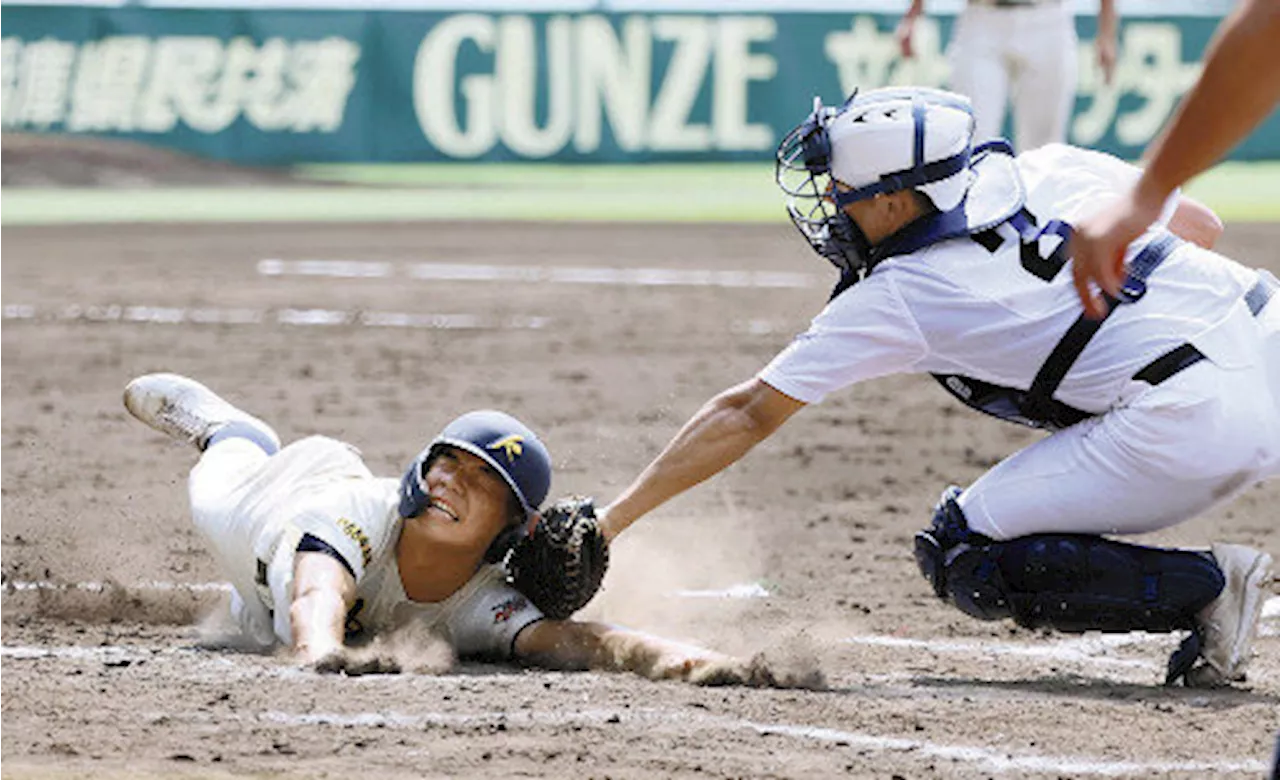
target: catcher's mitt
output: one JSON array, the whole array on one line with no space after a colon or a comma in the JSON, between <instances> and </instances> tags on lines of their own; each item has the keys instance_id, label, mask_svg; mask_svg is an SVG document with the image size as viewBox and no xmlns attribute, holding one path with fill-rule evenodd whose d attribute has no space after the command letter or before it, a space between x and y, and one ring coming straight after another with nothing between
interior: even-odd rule
<instances>
[{"instance_id":1,"label":"catcher's mitt","mask_svg":"<svg viewBox=\"0 0 1280 780\"><path fill-rule=\"evenodd\" d=\"M599 589L608 565L608 549L595 515L594 501L591 497L571 496L557 501L550 506L528 536L517 543L506 560L508 581L549 618L555 620L566 619L589 602Z\"/></svg>"}]
</instances>

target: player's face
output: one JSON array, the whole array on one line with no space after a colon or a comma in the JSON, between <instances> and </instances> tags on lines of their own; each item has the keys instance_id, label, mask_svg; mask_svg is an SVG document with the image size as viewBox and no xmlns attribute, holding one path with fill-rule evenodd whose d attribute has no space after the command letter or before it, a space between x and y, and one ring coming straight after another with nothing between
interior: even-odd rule
<instances>
[{"instance_id":1,"label":"player's face","mask_svg":"<svg viewBox=\"0 0 1280 780\"><path fill-rule=\"evenodd\" d=\"M921 213L911 192L906 189L897 192L877 196L844 206L846 213L855 221L873 247L919 217Z\"/></svg>"},{"instance_id":2,"label":"player's face","mask_svg":"<svg viewBox=\"0 0 1280 780\"><path fill-rule=\"evenodd\" d=\"M425 477L431 505L421 518L441 541L484 548L497 536L508 520L510 488L500 474L482 459L461 449L445 447L431 462Z\"/></svg>"}]
</instances>

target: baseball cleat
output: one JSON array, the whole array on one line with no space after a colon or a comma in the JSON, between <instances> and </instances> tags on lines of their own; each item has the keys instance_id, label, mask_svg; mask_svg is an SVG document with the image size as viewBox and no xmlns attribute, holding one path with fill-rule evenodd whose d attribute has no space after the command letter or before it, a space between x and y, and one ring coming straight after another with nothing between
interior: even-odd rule
<instances>
[{"instance_id":1,"label":"baseball cleat","mask_svg":"<svg viewBox=\"0 0 1280 780\"><path fill-rule=\"evenodd\" d=\"M232 405L203 385L187 377L165 372L140 376L129 382L124 391L124 404L132 415L149 426L178 440L189 442L203 451L217 432L232 425L237 429L236 435L252 440L269 453L280 449L280 438L270 426Z\"/></svg>"},{"instance_id":2,"label":"baseball cleat","mask_svg":"<svg viewBox=\"0 0 1280 780\"><path fill-rule=\"evenodd\" d=\"M1186 685L1196 687L1213 687L1244 679L1244 669L1250 658L1251 646L1266 597L1266 588L1271 582L1272 557L1265 552L1240 545L1213 544L1212 554L1222 570L1226 583L1220 595L1198 614L1196 620L1202 634L1203 646L1201 653L1204 663L1186 673Z\"/></svg>"}]
</instances>

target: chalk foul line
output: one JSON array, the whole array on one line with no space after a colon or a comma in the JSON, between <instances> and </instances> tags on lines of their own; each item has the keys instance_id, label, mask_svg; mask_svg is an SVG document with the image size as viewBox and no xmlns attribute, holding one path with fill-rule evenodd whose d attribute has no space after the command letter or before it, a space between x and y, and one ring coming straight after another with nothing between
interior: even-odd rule
<instances>
[{"instance_id":1,"label":"chalk foul line","mask_svg":"<svg viewBox=\"0 0 1280 780\"><path fill-rule=\"evenodd\" d=\"M331 259L307 259L291 260L268 258L258 262L256 268L260 275L272 277L290 276L359 279L403 278L424 281L473 281L651 287L705 287L759 289L800 289L815 286L820 278L813 274L792 272L671 268L623 268L596 266L519 266L468 263L396 262Z\"/></svg>"}]
</instances>

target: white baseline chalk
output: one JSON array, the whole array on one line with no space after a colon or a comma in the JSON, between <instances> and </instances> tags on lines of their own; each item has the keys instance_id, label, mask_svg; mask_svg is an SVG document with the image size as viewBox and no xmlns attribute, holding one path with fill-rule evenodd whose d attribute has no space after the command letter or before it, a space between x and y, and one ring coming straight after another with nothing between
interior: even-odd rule
<instances>
[{"instance_id":1,"label":"white baseline chalk","mask_svg":"<svg viewBox=\"0 0 1280 780\"><path fill-rule=\"evenodd\" d=\"M1268 768L1262 760L1224 757L1213 761L1116 761L1085 755L1047 755L1015 752L1003 749L943 743L796 724L748 720L658 707L627 709L624 714L614 710L584 710L575 712L539 711L498 711L467 714L427 713L408 715L394 712L338 713L292 713L269 711L257 716L262 720L285 725L312 726L320 724L344 726L351 725L420 729L430 725L467 725L497 723L517 726L598 724L618 717L647 721L652 729L673 724L682 729L691 727L715 731L751 731L805 741L832 743L851 750L915 754L975 765L999 773L1053 772L1070 775L1133 776L1175 772L1260 773Z\"/></svg>"},{"instance_id":2,"label":"white baseline chalk","mask_svg":"<svg viewBox=\"0 0 1280 780\"><path fill-rule=\"evenodd\" d=\"M257 272L264 276L295 276L345 278L378 278L397 277L428 281L454 281L513 282L653 287L660 286L776 289L813 287L820 278L809 273L765 271L655 268L626 268L583 266L518 266L463 263L410 262L392 263L375 261L310 259L292 260L269 258L258 261Z\"/></svg>"},{"instance_id":3,"label":"white baseline chalk","mask_svg":"<svg viewBox=\"0 0 1280 780\"><path fill-rule=\"evenodd\" d=\"M212 307L194 308L141 305L90 305L70 304L58 307L41 308L25 304L8 304L3 307L4 320L109 323L132 323L152 325L251 325L276 324L301 327L331 327L342 326L445 330L536 330L544 328L553 321L548 317L524 315L502 318L470 313L388 312L315 308L286 308L262 310Z\"/></svg>"}]
</instances>

